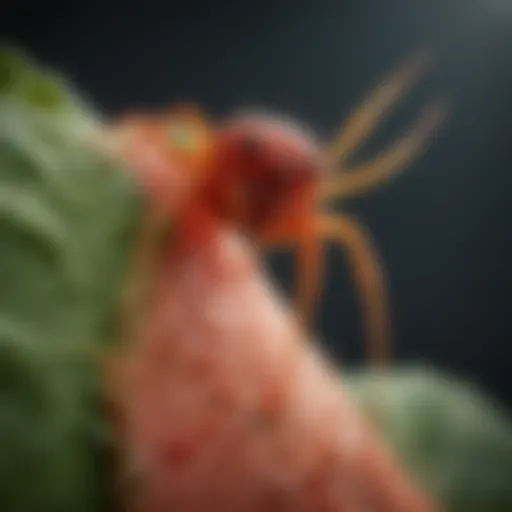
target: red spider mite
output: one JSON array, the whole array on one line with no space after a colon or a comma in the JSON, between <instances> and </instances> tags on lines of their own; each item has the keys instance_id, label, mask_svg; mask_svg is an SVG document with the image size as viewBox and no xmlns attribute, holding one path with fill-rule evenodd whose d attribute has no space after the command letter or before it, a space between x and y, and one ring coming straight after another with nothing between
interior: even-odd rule
<instances>
[{"instance_id":1,"label":"red spider mite","mask_svg":"<svg viewBox=\"0 0 512 512\"><path fill-rule=\"evenodd\" d=\"M145 145L157 147L169 165L176 167L177 161L190 182L194 180L194 192L187 201L185 210L191 219L198 212L232 225L249 236L264 250L295 247L298 251L298 282L296 311L300 319L307 323L311 320L319 296L322 279L322 251L325 240L336 240L345 250L362 306L362 317L370 360L381 364L387 357L391 326L386 284L383 268L370 236L357 220L346 214L335 214L322 211L325 202L334 199L344 199L363 194L384 183L405 169L425 147L444 118L446 110L444 102L436 101L428 105L420 117L404 136L369 161L348 165L348 160L365 141L386 114L429 63L428 53L419 51L378 85L372 95L350 116L333 143L325 147L311 134L292 121L262 113L236 114L219 123L210 122L195 106L179 107L158 118L159 135L150 135L136 151L142 154ZM187 223L187 231L199 230L199 221Z\"/></svg>"}]
</instances>

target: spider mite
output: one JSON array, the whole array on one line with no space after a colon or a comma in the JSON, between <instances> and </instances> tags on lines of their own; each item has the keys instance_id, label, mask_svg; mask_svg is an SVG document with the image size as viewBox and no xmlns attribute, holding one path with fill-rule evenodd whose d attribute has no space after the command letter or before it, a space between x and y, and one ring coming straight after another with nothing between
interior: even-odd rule
<instances>
[{"instance_id":1,"label":"spider mite","mask_svg":"<svg viewBox=\"0 0 512 512\"><path fill-rule=\"evenodd\" d=\"M233 225L251 237L263 249L297 248L298 252L298 279L296 313L306 323L311 320L321 289L323 261L322 250L325 241L337 241L345 250L362 308L362 318L369 359L379 365L386 360L391 332L391 323L384 269L370 236L359 222L347 214L326 213L325 205L329 200L351 198L365 193L393 178L407 167L425 148L445 116L446 107L440 100L430 103L404 136L369 161L349 166L347 162L367 139L390 110L430 63L428 54L422 51L414 55L379 84L374 91L348 119L333 142L325 147L296 123L273 115L251 113L232 116L219 123L210 122L194 105L178 106L163 115L150 117L136 116L123 126L132 126L132 143L127 143L130 161L138 163L147 182L155 168L153 192L165 202L184 205L189 221L182 224L182 231L193 237L210 218ZM161 179L172 175L174 186L165 185Z\"/></svg>"}]
</instances>

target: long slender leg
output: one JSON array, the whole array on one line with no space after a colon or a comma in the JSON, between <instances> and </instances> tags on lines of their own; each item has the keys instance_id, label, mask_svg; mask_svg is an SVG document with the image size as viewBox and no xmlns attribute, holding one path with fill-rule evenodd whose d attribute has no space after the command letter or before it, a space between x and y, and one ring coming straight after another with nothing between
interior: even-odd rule
<instances>
[{"instance_id":1,"label":"long slender leg","mask_svg":"<svg viewBox=\"0 0 512 512\"><path fill-rule=\"evenodd\" d=\"M370 238L366 231L358 222L346 215L333 216L325 214L318 217L318 230L324 239L336 241L345 248L350 263L352 276L360 298L368 359L374 366L383 367L389 359L391 328L390 310L386 280L383 266Z\"/></svg>"},{"instance_id":2,"label":"long slender leg","mask_svg":"<svg viewBox=\"0 0 512 512\"><path fill-rule=\"evenodd\" d=\"M297 265L297 281L295 310L300 320L307 326L311 325L314 318L316 307L321 297L323 278L323 241L319 235L312 229L299 238L298 242Z\"/></svg>"},{"instance_id":3,"label":"long slender leg","mask_svg":"<svg viewBox=\"0 0 512 512\"><path fill-rule=\"evenodd\" d=\"M433 135L444 119L447 111L443 101L438 101L427 106L420 117L407 133L388 149L373 159L327 181L321 186L319 194L322 199L335 198L346 198L367 192L372 189L391 179L399 173L405 170L410 163L426 148Z\"/></svg>"},{"instance_id":4,"label":"long slender leg","mask_svg":"<svg viewBox=\"0 0 512 512\"><path fill-rule=\"evenodd\" d=\"M262 248L265 252L285 249L297 251L297 270L296 285L294 295L294 310L298 319L305 327L309 327L314 319L315 311L321 295L322 289L324 264L323 255L323 241L320 235L312 229L300 234L294 233L281 236L266 237L261 243Z\"/></svg>"},{"instance_id":5,"label":"long slender leg","mask_svg":"<svg viewBox=\"0 0 512 512\"><path fill-rule=\"evenodd\" d=\"M310 326L314 318L316 307L320 299L324 275L323 244L322 236L313 230L301 235L288 235L281 237L266 238L262 243L262 247L266 252L285 249L297 251L297 270L296 285L294 295L294 310L299 321L306 327Z\"/></svg>"},{"instance_id":6,"label":"long slender leg","mask_svg":"<svg viewBox=\"0 0 512 512\"><path fill-rule=\"evenodd\" d=\"M379 84L371 95L348 119L328 149L332 162L341 166L364 141L372 131L374 131L380 122L397 101L427 67L430 61L429 53L423 49L413 55L396 70Z\"/></svg>"},{"instance_id":7,"label":"long slender leg","mask_svg":"<svg viewBox=\"0 0 512 512\"><path fill-rule=\"evenodd\" d=\"M320 297L323 274L323 262L320 251L324 241L331 240L340 243L346 250L356 288L360 298L367 355L368 360L376 367L382 367L388 362L391 331L391 322L386 280L382 264L370 237L358 222L346 215L333 216L326 214L317 217L313 232L306 236L305 230L303 237L291 233L266 238L262 245L265 250L290 249L298 249L298 283L296 299L296 311L304 323L310 321L313 309Z\"/></svg>"},{"instance_id":8,"label":"long slender leg","mask_svg":"<svg viewBox=\"0 0 512 512\"><path fill-rule=\"evenodd\" d=\"M323 278L323 240L316 228L316 211L317 205L315 201L314 189L309 189L302 194L291 199L284 207L279 222L270 224L260 235L259 243L262 249L267 250L282 248L292 248L297 250L297 276L295 294L295 311L300 322L307 326L311 324L314 317L316 307L320 297Z\"/></svg>"}]
</instances>

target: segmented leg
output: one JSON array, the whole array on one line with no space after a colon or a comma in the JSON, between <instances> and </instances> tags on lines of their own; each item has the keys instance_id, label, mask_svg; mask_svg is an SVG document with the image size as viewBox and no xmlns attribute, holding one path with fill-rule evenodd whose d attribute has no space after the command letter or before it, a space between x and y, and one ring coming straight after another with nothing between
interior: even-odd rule
<instances>
[{"instance_id":1,"label":"segmented leg","mask_svg":"<svg viewBox=\"0 0 512 512\"><path fill-rule=\"evenodd\" d=\"M299 245L299 266L297 304L297 311L304 321L309 321L319 297L323 265L319 255L323 240L328 239L334 240L343 245L348 253L354 281L362 303L362 312L369 359L378 366L384 365L388 357L391 331L391 324L386 283L382 264L368 234L356 221L345 215L339 216L322 215L310 233L301 239L293 229L265 241L265 248L273 249ZM320 204L331 198L345 198L366 192L390 179L405 169L426 146L435 131L443 121L447 110L443 101L436 101L426 107L423 113L407 134L400 139L390 148L371 160L321 185L316 198ZM430 60L429 53L423 50L415 54L379 85L370 97L348 120L330 147L330 159L339 165L343 164L376 128L386 114L427 67Z\"/></svg>"},{"instance_id":2,"label":"segmented leg","mask_svg":"<svg viewBox=\"0 0 512 512\"><path fill-rule=\"evenodd\" d=\"M323 239L335 241L345 249L348 257L353 280L362 305L362 315L367 347L367 358L374 366L383 366L388 361L391 331L391 325L387 285L383 266L370 238L365 229L358 222L346 215L335 215L325 214L318 217L317 229Z\"/></svg>"},{"instance_id":3,"label":"segmented leg","mask_svg":"<svg viewBox=\"0 0 512 512\"><path fill-rule=\"evenodd\" d=\"M340 166L348 159L377 127L387 113L413 83L427 68L431 60L428 52L423 49L413 55L378 85L372 94L348 119L330 146L329 151L332 163Z\"/></svg>"},{"instance_id":4,"label":"segmented leg","mask_svg":"<svg viewBox=\"0 0 512 512\"><path fill-rule=\"evenodd\" d=\"M319 214L316 218L315 225L301 237L291 232L279 234L267 238L263 245L266 250L291 249L298 249L299 266L297 279L298 283L296 301L299 318L304 322L309 322L320 295L322 282L323 261L321 257L321 248L325 241L336 241L346 250L352 275L362 307L362 319L368 359L376 366L383 366L388 359L391 331L391 325L387 287L383 266L370 238L366 231L358 222L346 215Z\"/></svg>"},{"instance_id":5,"label":"segmented leg","mask_svg":"<svg viewBox=\"0 0 512 512\"><path fill-rule=\"evenodd\" d=\"M285 206L279 221L268 226L264 232L260 233L259 244L263 250L293 249L297 251L297 270L298 276L295 297L295 311L300 322L307 326L311 324L320 298L323 279L323 240L316 228L316 205L313 188Z\"/></svg>"},{"instance_id":6,"label":"segmented leg","mask_svg":"<svg viewBox=\"0 0 512 512\"><path fill-rule=\"evenodd\" d=\"M323 240L314 230L314 225L312 229L304 234L298 241L297 258L297 285L295 310L299 318L305 325L309 326L313 321L317 305L321 296L323 280Z\"/></svg>"},{"instance_id":7,"label":"segmented leg","mask_svg":"<svg viewBox=\"0 0 512 512\"><path fill-rule=\"evenodd\" d=\"M389 180L406 169L409 164L426 148L433 135L444 119L447 111L443 101L436 101L426 107L420 117L407 133L388 149L373 159L336 176L322 184L319 194L321 199L353 197L358 194L363 194Z\"/></svg>"}]
</instances>

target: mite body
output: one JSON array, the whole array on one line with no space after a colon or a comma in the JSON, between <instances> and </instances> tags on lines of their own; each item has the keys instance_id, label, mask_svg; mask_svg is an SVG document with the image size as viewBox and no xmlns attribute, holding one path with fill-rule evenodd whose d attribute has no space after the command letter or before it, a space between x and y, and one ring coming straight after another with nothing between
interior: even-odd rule
<instances>
[{"instance_id":1,"label":"mite body","mask_svg":"<svg viewBox=\"0 0 512 512\"><path fill-rule=\"evenodd\" d=\"M129 158L139 166L147 181L151 181L152 170L159 166L180 167L180 172L168 172L171 183L162 183L160 173L154 173L160 181L152 187L164 204L172 204L182 238L201 241L201 233L211 221L226 223L245 233L264 249L295 248L298 252L298 282L295 311L304 323L311 322L319 296L323 279L322 249L325 241L334 240L345 249L362 307L362 318L370 360L380 365L387 357L391 326L384 270L370 236L358 221L345 214L326 213L323 208L327 201L362 194L387 181L402 171L425 148L444 117L445 107L439 100L427 106L418 120L403 137L369 161L350 167L346 163L428 63L427 55L420 52L389 76L348 120L334 141L326 147L299 125L272 115L256 114L234 115L219 123L211 123L196 107L179 107L162 116L134 117L131 125L132 143L126 143Z\"/></svg>"}]
</instances>

